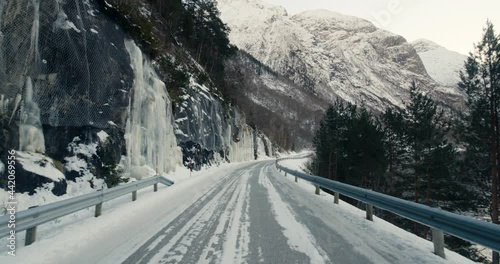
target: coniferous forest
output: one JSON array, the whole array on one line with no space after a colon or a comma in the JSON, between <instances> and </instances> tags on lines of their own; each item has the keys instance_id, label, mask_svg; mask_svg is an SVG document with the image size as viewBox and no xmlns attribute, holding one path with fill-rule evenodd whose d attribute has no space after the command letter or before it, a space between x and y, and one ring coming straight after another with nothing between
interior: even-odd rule
<instances>
[{"instance_id":1,"label":"coniferous forest","mask_svg":"<svg viewBox=\"0 0 500 264\"><path fill-rule=\"evenodd\" d=\"M500 143L500 36L495 33L492 23L488 22L481 39L470 54L461 73L459 86L467 97L466 110L458 113L440 106L434 101L425 88L414 82L410 84L410 100L404 103L404 108L390 107L382 113L371 113L364 105L355 105L338 100L325 113L313 141L315 157L309 167L312 172L322 177L369 189L434 207L462 214L472 214L479 218L490 218L493 223L499 224L499 199L500 185L499 181ZM422 237L430 237L429 228L415 224L383 211L377 211L379 216ZM446 239L448 247L477 261L487 261L467 242L450 237ZM347 196L345 200L354 204Z\"/></svg>"}]
</instances>

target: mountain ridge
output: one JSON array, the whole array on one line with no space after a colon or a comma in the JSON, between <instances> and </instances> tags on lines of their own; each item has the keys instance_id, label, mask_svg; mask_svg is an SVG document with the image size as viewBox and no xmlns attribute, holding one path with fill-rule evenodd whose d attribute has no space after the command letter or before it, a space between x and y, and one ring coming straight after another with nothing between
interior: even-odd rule
<instances>
[{"instance_id":1,"label":"mountain ridge","mask_svg":"<svg viewBox=\"0 0 500 264\"><path fill-rule=\"evenodd\" d=\"M441 85L432 79L419 55L410 43L403 37L376 27L367 20L323 10L306 11L292 16L282 12L277 12L280 8L258 1L230 0L219 0L220 17L231 29L229 36L232 43L244 50L278 73L288 77L294 82L309 89L313 93L332 102L338 98L354 103L366 105L374 111L382 111L389 105L403 107L403 102L408 99L410 83L414 81L427 90L443 105L453 105L460 102L463 97L459 90ZM246 10L242 14L236 10Z\"/></svg>"}]
</instances>

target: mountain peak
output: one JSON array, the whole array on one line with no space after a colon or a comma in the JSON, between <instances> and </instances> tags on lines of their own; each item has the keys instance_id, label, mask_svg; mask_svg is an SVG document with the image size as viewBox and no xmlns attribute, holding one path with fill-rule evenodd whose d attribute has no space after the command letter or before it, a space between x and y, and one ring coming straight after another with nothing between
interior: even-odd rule
<instances>
[{"instance_id":1,"label":"mountain peak","mask_svg":"<svg viewBox=\"0 0 500 264\"><path fill-rule=\"evenodd\" d=\"M459 73L463 66L467 56L454 51L451 51L444 47L432 41L425 39L419 39L411 43L421 58L430 76L441 85L455 87L459 81Z\"/></svg>"},{"instance_id":2,"label":"mountain peak","mask_svg":"<svg viewBox=\"0 0 500 264\"><path fill-rule=\"evenodd\" d=\"M445 48L432 41L427 39L419 39L412 42L411 43L415 49L418 53L425 52L432 50L434 50L440 48Z\"/></svg>"}]
</instances>

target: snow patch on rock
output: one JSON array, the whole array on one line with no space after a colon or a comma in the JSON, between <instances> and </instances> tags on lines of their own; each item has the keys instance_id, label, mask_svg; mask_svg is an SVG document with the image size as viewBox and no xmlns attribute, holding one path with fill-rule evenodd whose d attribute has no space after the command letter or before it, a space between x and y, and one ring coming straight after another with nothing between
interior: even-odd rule
<instances>
[{"instance_id":1,"label":"snow patch on rock","mask_svg":"<svg viewBox=\"0 0 500 264\"><path fill-rule=\"evenodd\" d=\"M103 179L97 179L91 171L87 162L87 159L91 159L93 156L97 156L97 149L98 145L97 143L85 144L81 143L80 137L74 137L73 142L68 145L68 151L74 155L65 158L65 171L75 171L79 173L79 177L76 178L74 182L72 181L68 181L67 192L72 194L81 192L81 190L86 190L91 189L92 186L97 189L106 188L106 185Z\"/></svg>"},{"instance_id":2,"label":"snow patch on rock","mask_svg":"<svg viewBox=\"0 0 500 264\"><path fill-rule=\"evenodd\" d=\"M97 135L99 138L101 143L105 143L107 140L109 136L110 135L105 132L106 131L101 130L101 131L97 133Z\"/></svg>"},{"instance_id":3,"label":"snow patch on rock","mask_svg":"<svg viewBox=\"0 0 500 264\"><path fill-rule=\"evenodd\" d=\"M53 159L50 158L42 154L29 152L18 151L16 154L16 161L22 166L24 170L31 172L37 175L43 176L50 179L54 181L59 181L65 179L65 177L63 173L57 169L54 163ZM1 164L0 166L0 172L1 170Z\"/></svg>"},{"instance_id":4,"label":"snow patch on rock","mask_svg":"<svg viewBox=\"0 0 500 264\"><path fill-rule=\"evenodd\" d=\"M74 23L68 20L68 16L67 15L63 10L64 9L60 8L58 13L56 21L54 23L54 27L59 28L65 30L73 29L74 30L78 33L82 32L80 31L82 30L78 29Z\"/></svg>"}]
</instances>

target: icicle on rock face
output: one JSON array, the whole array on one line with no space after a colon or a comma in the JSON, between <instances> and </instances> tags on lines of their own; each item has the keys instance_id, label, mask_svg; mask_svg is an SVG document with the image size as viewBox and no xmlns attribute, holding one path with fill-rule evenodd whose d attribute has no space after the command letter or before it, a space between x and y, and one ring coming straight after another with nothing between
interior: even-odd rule
<instances>
[{"instance_id":1,"label":"icicle on rock face","mask_svg":"<svg viewBox=\"0 0 500 264\"><path fill-rule=\"evenodd\" d=\"M144 59L141 50L137 47L133 41L125 40L125 46L130 55L131 65L134 72L133 94L131 97L131 101L125 136L127 147L127 159L125 164L128 168L129 176L138 179L156 174L156 170L159 175L166 173L175 169L177 165L181 165L182 155L177 145L172 122L171 103L164 83L160 80L147 59Z\"/></svg>"},{"instance_id":2,"label":"icicle on rock face","mask_svg":"<svg viewBox=\"0 0 500 264\"><path fill-rule=\"evenodd\" d=\"M236 142L233 135L232 139L233 138L230 142L228 148L228 157L231 162L240 162L253 160L255 159L254 152L254 143L253 132L249 127L245 127L239 131L238 135L238 139Z\"/></svg>"},{"instance_id":3,"label":"icicle on rock face","mask_svg":"<svg viewBox=\"0 0 500 264\"><path fill-rule=\"evenodd\" d=\"M257 154L258 158L266 156L266 149L264 141L259 135L257 138Z\"/></svg>"},{"instance_id":4,"label":"icicle on rock face","mask_svg":"<svg viewBox=\"0 0 500 264\"><path fill-rule=\"evenodd\" d=\"M25 94L24 101L21 108L21 112L19 132L19 141L20 145L19 149L22 151L45 153L45 143L44 136L40 120L40 110L36 102L33 101L33 85L30 77L28 77L26 81L25 90Z\"/></svg>"},{"instance_id":5,"label":"icicle on rock face","mask_svg":"<svg viewBox=\"0 0 500 264\"><path fill-rule=\"evenodd\" d=\"M3 174L5 170L5 166L1 160L0 161L0 175L2 175Z\"/></svg>"},{"instance_id":6,"label":"icicle on rock face","mask_svg":"<svg viewBox=\"0 0 500 264\"><path fill-rule=\"evenodd\" d=\"M248 126L246 124L245 120L237 113L235 113L234 120L234 126L230 126L225 137L228 142L226 143L228 146L228 159L232 162L238 162L254 160L255 158L254 154L255 146L253 130Z\"/></svg>"},{"instance_id":7,"label":"icicle on rock face","mask_svg":"<svg viewBox=\"0 0 500 264\"><path fill-rule=\"evenodd\" d=\"M6 114L8 109L9 101L9 99L6 99L4 95L2 94L0 94L0 114Z\"/></svg>"}]
</instances>

